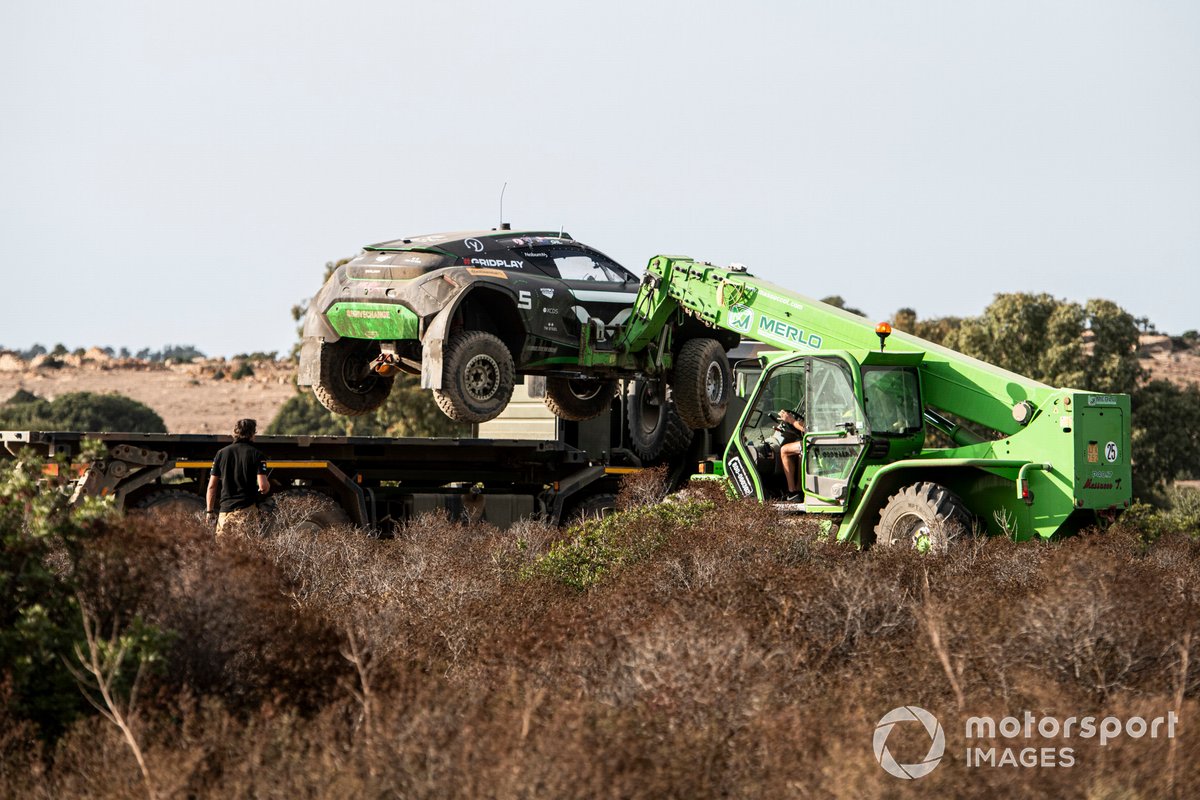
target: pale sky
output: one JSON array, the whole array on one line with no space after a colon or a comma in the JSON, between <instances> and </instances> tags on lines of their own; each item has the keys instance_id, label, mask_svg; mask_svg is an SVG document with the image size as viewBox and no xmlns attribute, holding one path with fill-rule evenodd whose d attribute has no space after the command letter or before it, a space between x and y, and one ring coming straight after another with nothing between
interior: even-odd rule
<instances>
[{"instance_id":1,"label":"pale sky","mask_svg":"<svg viewBox=\"0 0 1200 800\"><path fill-rule=\"evenodd\" d=\"M318 289L324 263L371 243L407 235L496 225L501 186L507 181L504 216L516 228L561 228L639 272L656 252L748 265L752 272L815 298L838 293L879 320L908 305L924 316L979 314L996 292L1041 291L1074 300L1105 296L1172 333L1200 327L1200 2L1168 2L602 2L168 2L5 0L0 8L0 246L4 278L0 346L194 344L211 355L289 348L296 336L288 308Z\"/></svg>"}]
</instances>

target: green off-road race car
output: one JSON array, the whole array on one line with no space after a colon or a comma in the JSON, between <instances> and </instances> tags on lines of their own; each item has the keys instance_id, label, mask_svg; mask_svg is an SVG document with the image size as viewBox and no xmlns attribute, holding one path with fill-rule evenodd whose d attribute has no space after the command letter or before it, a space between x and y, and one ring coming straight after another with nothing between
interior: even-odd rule
<instances>
[{"instance_id":1,"label":"green off-road race car","mask_svg":"<svg viewBox=\"0 0 1200 800\"><path fill-rule=\"evenodd\" d=\"M640 278L605 255L561 232L515 231L502 229L425 235L371 245L350 262L338 267L309 305L304 328L298 383L312 387L323 406L340 415L362 415L382 405L398 372L420 375L422 388L432 389L440 407L452 420L482 423L497 416L507 406L518 374L545 376L544 403L559 417L569 420L589 419L608 410L617 388L617 377L578 370L581 330L588 325L600 339L627 320Z\"/></svg>"}]
</instances>

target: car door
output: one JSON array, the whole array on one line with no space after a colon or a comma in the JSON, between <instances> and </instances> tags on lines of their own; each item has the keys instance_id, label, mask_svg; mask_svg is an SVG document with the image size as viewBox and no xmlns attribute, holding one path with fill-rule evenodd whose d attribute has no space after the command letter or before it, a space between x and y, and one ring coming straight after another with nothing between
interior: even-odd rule
<instances>
[{"instance_id":1,"label":"car door","mask_svg":"<svg viewBox=\"0 0 1200 800\"><path fill-rule=\"evenodd\" d=\"M547 248L548 255L570 295L570 302L564 324L575 324L575 331L590 318L599 318L607 328L623 323L628 317L638 289L638 278L603 254L589 248L575 245Z\"/></svg>"}]
</instances>

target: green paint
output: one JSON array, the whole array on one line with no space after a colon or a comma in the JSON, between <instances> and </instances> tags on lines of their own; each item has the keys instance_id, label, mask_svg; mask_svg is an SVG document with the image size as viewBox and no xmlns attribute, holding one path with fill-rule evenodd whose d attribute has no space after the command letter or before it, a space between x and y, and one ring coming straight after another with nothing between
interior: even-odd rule
<instances>
[{"instance_id":1,"label":"green paint","mask_svg":"<svg viewBox=\"0 0 1200 800\"><path fill-rule=\"evenodd\" d=\"M1010 534L1014 539L1047 538L1080 522L1076 513L1125 508L1131 500L1130 399L1125 395L1101 394L1052 387L904 333L894 331L882 347L873 322L774 285L746 273L674 256L657 256L650 261L629 321L604 353L618 353L617 366L655 375L670 368L671 340L682 313L784 350L763 355L764 368L724 455L727 463L735 457L749 468L739 477L760 501L768 498L742 440L758 397L778 369L810 357L841 359L850 367L856 404L863 408L862 366L914 370L919 375L922 406L942 410L1000 435L987 439L947 429L957 448L924 448L925 430L902 437L867 436L862 456L847 478L846 492L837 500L809 495L811 512L846 515L836 534L840 541L860 542L862 534L874 528L880 509L897 489L928 479L954 491L990 532ZM580 365L601 364L601 356L583 337ZM1024 401L1034 410L1017 421L1012 409Z\"/></svg>"},{"instance_id":2,"label":"green paint","mask_svg":"<svg viewBox=\"0 0 1200 800\"><path fill-rule=\"evenodd\" d=\"M341 337L387 341L400 340L414 340L418 339L419 321L416 315L405 307L394 304L351 302L341 302L333 305L327 313L328 322Z\"/></svg>"}]
</instances>

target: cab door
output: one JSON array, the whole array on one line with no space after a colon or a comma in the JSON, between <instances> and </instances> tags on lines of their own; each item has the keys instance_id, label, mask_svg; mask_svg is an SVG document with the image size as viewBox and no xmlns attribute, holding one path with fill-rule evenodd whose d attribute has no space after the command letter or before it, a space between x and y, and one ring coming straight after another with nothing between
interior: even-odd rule
<instances>
[{"instance_id":1,"label":"cab door","mask_svg":"<svg viewBox=\"0 0 1200 800\"><path fill-rule=\"evenodd\" d=\"M853 372L849 363L838 357L810 357L805 360L806 381L803 480L806 507L844 507L850 495L850 483L865 452L865 414L856 394Z\"/></svg>"}]
</instances>

